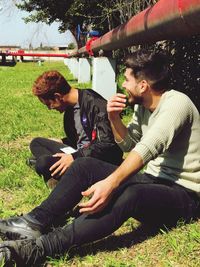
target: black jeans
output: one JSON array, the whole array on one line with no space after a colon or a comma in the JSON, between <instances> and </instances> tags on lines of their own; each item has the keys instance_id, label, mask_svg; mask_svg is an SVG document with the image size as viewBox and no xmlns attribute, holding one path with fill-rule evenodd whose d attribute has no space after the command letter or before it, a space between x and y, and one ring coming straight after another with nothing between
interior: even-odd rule
<instances>
[{"instance_id":1,"label":"black jeans","mask_svg":"<svg viewBox=\"0 0 200 267\"><path fill-rule=\"evenodd\" d=\"M182 219L187 222L196 217L198 208L199 202L195 194L176 184L153 177L149 175L139 173L131 176L122 184L117 189L109 203L101 212L91 215L84 214L73 220L73 223L61 229L59 228L48 234L42 236L42 238L47 255L53 255L57 253L63 253L65 250L74 245L79 245L100 239L110 234L122 225L129 217L133 217L139 221L157 225L163 224L170 225L174 225L178 220ZM49 197L28 214L33 218L40 222L44 228L53 222L61 215L72 209L82 198L81 193L96 182L105 178L116 169L116 166L110 164L93 158L79 158L72 164L68 170L62 177L55 189L50 193Z\"/></svg>"},{"instance_id":2,"label":"black jeans","mask_svg":"<svg viewBox=\"0 0 200 267\"><path fill-rule=\"evenodd\" d=\"M32 140L30 144L30 149L33 155L36 159L35 169L38 174L43 176L46 183L51 177L51 173L48 169L60 158L52 157L52 155L57 153L61 153L63 152L59 149L66 147L67 145L50 139L39 137L37 137ZM59 177L55 177L53 178L58 179L61 177L57 176Z\"/></svg>"},{"instance_id":3,"label":"black jeans","mask_svg":"<svg viewBox=\"0 0 200 267\"><path fill-rule=\"evenodd\" d=\"M35 158L37 159L42 156L47 155L51 156L52 155L56 153L58 153L62 151L59 149L66 147L66 145L62 143L46 138L41 137L37 137L32 140L30 144L30 149Z\"/></svg>"}]
</instances>

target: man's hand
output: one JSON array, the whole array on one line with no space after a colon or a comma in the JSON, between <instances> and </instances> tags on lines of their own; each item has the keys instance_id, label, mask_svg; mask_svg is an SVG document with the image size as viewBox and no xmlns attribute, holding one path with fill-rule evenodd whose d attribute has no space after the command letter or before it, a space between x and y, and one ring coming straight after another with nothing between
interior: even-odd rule
<instances>
[{"instance_id":1,"label":"man's hand","mask_svg":"<svg viewBox=\"0 0 200 267\"><path fill-rule=\"evenodd\" d=\"M83 196L92 197L87 202L79 204L81 213L95 213L102 210L108 203L113 193L119 185L129 177L132 175L136 174L144 165L142 157L136 152L132 150L129 154L119 167L111 174L106 178L94 184L87 190L83 192L82 193Z\"/></svg>"},{"instance_id":2,"label":"man's hand","mask_svg":"<svg viewBox=\"0 0 200 267\"><path fill-rule=\"evenodd\" d=\"M113 134L114 134L114 137L117 142L121 142L124 138L126 136L127 132L128 131L126 127L123 123L120 117L120 113L122 112L126 105L126 96L127 95L118 93L118 94L115 95L108 101L107 106L108 117L110 121Z\"/></svg>"},{"instance_id":3,"label":"man's hand","mask_svg":"<svg viewBox=\"0 0 200 267\"><path fill-rule=\"evenodd\" d=\"M51 166L49 170L53 173L50 175L55 176L57 174L59 174L59 176L63 175L64 173L74 160L71 154L59 153L57 153L52 156L54 157L60 157L60 158L56 163Z\"/></svg>"},{"instance_id":4,"label":"man's hand","mask_svg":"<svg viewBox=\"0 0 200 267\"><path fill-rule=\"evenodd\" d=\"M112 97L107 103L107 108L108 116L111 121L119 118L120 113L121 113L126 106L126 95L124 94L118 93Z\"/></svg>"},{"instance_id":5,"label":"man's hand","mask_svg":"<svg viewBox=\"0 0 200 267\"><path fill-rule=\"evenodd\" d=\"M82 191L82 195L88 197L92 195L92 196L88 202L82 203L79 204L80 210L81 213L85 213L83 212L90 213L95 213L100 211L106 206L110 199L113 191L114 191L115 187L111 180L107 178L94 184L87 190L83 192Z\"/></svg>"}]
</instances>

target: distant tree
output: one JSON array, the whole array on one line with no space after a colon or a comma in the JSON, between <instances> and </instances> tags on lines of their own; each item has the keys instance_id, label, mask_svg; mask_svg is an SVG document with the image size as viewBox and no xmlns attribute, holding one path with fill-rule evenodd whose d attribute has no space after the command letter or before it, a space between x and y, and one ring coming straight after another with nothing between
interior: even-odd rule
<instances>
[{"instance_id":1,"label":"distant tree","mask_svg":"<svg viewBox=\"0 0 200 267\"><path fill-rule=\"evenodd\" d=\"M33 49L36 51L45 51L54 50L54 48L49 46L42 46L42 48L40 43L40 46Z\"/></svg>"},{"instance_id":2,"label":"distant tree","mask_svg":"<svg viewBox=\"0 0 200 267\"><path fill-rule=\"evenodd\" d=\"M33 47L31 43L29 45L29 50L33 50Z\"/></svg>"},{"instance_id":3,"label":"distant tree","mask_svg":"<svg viewBox=\"0 0 200 267\"><path fill-rule=\"evenodd\" d=\"M76 48L76 45L73 43L69 43L67 47L67 49L72 50Z\"/></svg>"},{"instance_id":4,"label":"distant tree","mask_svg":"<svg viewBox=\"0 0 200 267\"><path fill-rule=\"evenodd\" d=\"M60 31L68 29L74 31L78 24L83 25L84 23L88 24L92 24L95 28L99 30L103 33L125 22L129 19L135 14L142 10L148 6L154 4L158 0L109 0L111 1L104 0L98 1L100 0L45 0L47 1L39 0L21 0L17 6L22 10L24 10L30 13L30 15L24 19L27 22L44 22L50 24L55 21L60 22Z\"/></svg>"}]
</instances>

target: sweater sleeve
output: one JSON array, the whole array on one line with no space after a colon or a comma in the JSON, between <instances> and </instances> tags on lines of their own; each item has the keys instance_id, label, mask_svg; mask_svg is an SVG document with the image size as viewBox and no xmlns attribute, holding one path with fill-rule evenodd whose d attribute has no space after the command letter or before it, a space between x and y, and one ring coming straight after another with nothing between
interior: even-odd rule
<instances>
[{"instance_id":1,"label":"sweater sleeve","mask_svg":"<svg viewBox=\"0 0 200 267\"><path fill-rule=\"evenodd\" d=\"M170 98L166 101L160 105L159 109L154 111L151 118L152 122L150 120L149 122L150 125L149 128L138 144L132 149L135 151L142 157L144 164L155 158L160 154L164 153L168 149L172 143L175 137L186 127L191 123L192 119L192 109L191 104L189 98L179 95L177 98L173 97Z\"/></svg>"}]
</instances>

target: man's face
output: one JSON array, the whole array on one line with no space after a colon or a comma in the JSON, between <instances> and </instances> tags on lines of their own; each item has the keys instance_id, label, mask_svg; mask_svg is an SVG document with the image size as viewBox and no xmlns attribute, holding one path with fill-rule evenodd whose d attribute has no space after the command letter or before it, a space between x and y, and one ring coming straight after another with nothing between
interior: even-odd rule
<instances>
[{"instance_id":1,"label":"man's face","mask_svg":"<svg viewBox=\"0 0 200 267\"><path fill-rule=\"evenodd\" d=\"M53 99L46 99L39 97L38 97L41 102L45 105L46 105L49 110L54 110L52 109L59 111L61 113L63 113L66 109L66 105L64 103L61 98L57 97L56 97Z\"/></svg>"},{"instance_id":2,"label":"man's face","mask_svg":"<svg viewBox=\"0 0 200 267\"><path fill-rule=\"evenodd\" d=\"M122 85L123 87L126 91L128 95L128 99L127 99L129 104L132 105L137 104L141 104L143 102L143 98L140 91L140 82L138 82L135 78L132 73L132 69L131 68L127 68L125 71L124 76L125 76L125 80Z\"/></svg>"}]
</instances>

